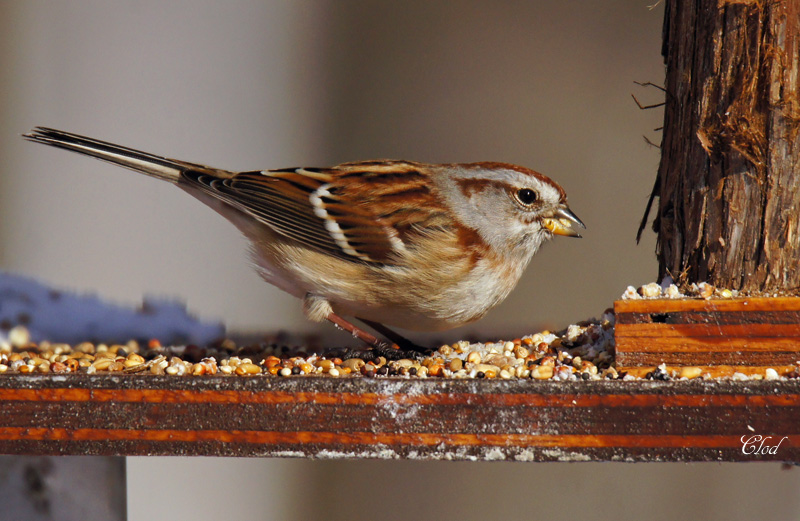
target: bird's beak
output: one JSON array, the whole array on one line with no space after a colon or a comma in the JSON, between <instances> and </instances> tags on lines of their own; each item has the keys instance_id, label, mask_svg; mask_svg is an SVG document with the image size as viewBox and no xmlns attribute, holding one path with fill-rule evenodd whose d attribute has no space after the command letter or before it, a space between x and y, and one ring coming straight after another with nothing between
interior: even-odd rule
<instances>
[{"instance_id":1,"label":"bird's beak","mask_svg":"<svg viewBox=\"0 0 800 521\"><path fill-rule=\"evenodd\" d=\"M543 220L543 226L553 234L571 237L581 237L577 230L578 226L585 229L585 225L568 207L564 206L557 209L552 216Z\"/></svg>"}]
</instances>

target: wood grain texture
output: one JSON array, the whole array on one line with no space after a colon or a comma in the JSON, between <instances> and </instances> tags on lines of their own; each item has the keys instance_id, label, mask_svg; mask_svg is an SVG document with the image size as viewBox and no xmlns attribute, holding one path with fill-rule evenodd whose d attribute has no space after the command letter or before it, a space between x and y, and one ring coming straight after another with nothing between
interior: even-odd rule
<instances>
[{"instance_id":1,"label":"wood grain texture","mask_svg":"<svg viewBox=\"0 0 800 521\"><path fill-rule=\"evenodd\" d=\"M715 286L754 292L793 294L800 292L800 211L800 99L800 0L738 1L702 0L668 0L666 4L662 52L666 63L664 133L661 147L662 153L654 195L660 197L654 227L658 235L659 280L668 274L681 283L708 281Z\"/></svg>"},{"instance_id":2,"label":"wood grain texture","mask_svg":"<svg viewBox=\"0 0 800 521\"><path fill-rule=\"evenodd\" d=\"M324 458L385 458L545 461L800 461L800 380L773 382L694 381L670 382L637 381L561 382L385 378L259 377L246 378L113 375L74 375L62 376L0 375L0 402L4 411L0 425L0 454L26 454L277 456ZM741 438L756 434L783 441L775 454L743 454Z\"/></svg>"},{"instance_id":3,"label":"wood grain texture","mask_svg":"<svg viewBox=\"0 0 800 521\"><path fill-rule=\"evenodd\" d=\"M764 373L770 366L783 375L793 372L800 357L800 297L777 298L717 299L650 299L619 301L615 303L616 324L615 328L616 360L619 368L639 374L642 368L652 368L663 363L672 369L684 366L699 366L714 376L727 376L738 371L746 374Z\"/></svg>"}]
</instances>

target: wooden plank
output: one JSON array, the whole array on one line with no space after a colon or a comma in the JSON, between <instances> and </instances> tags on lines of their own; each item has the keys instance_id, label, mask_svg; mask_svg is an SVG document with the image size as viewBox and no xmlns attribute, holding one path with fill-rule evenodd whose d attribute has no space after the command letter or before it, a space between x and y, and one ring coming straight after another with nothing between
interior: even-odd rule
<instances>
[{"instance_id":1,"label":"wooden plank","mask_svg":"<svg viewBox=\"0 0 800 521\"><path fill-rule=\"evenodd\" d=\"M794 357L789 362L793 362L799 359L796 343L793 339L777 339L771 342L766 339L737 338L708 336L688 337L651 337L617 336L630 344L622 344L626 351L628 345L637 345L635 352L663 352L666 356L671 351L685 351L701 353L706 352L720 352L743 356L758 356L758 352L773 353L779 354L784 353Z\"/></svg>"},{"instance_id":2,"label":"wooden plank","mask_svg":"<svg viewBox=\"0 0 800 521\"><path fill-rule=\"evenodd\" d=\"M777 341L791 342L795 349L800 351L800 324L733 324L685 323L635 323L623 325L622 332L617 332L616 335L637 338L655 338L676 337L699 338L751 338L762 343Z\"/></svg>"},{"instance_id":3,"label":"wooden plank","mask_svg":"<svg viewBox=\"0 0 800 521\"><path fill-rule=\"evenodd\" d=\"M800 461L800 380L762 381L620 381L548 382L529 380L286 377L279 378L263 375L249 378L71 374L65 376L8 374L0 376L0 454L23 454L292 456L318 458L501 459L525 461ZM781 444L774 455L742 453L743 436L764 435Z\"/></svg>"},{"instance_id":4,"label":"wooden plank","mask_svg":"<svg viewBox=\"0 0 800 521\"><path fill-rule=\"evenodd\" d=\"M707 299L689 298L679 299L635 299L615 301L615 312L621 314L634 313L696 311L706 312L711 311L731 312L754 311L764 311L771 313L779 311L795 312L800 313L800 298L794 297L752 297L725 299L721 298Z\"/></svg>"},{"instance_id":5,"label":"wooden plank","mask_svg":"<svg viewBox=\"0 0 800 521\"><path fill-rule=\"evenodd\" d=\"M658 369L664 369L668 374L680 377L681 371L689 369L697 372L698 377L718 379L733 377L738 374L750 377L757 375L763 377L766 373L767 369L772 369L780 376L794 378L796 374L796 365L786 366L777 365L761 366L721 365L697 365L693 366L685 365L671 365L661 364L655 365L656 358L651 359L651 365L631 366L621 369L626 374L639 378L644 378Z\"/></svg>"},{"instance_id":6,"label":"wooden plank","mask_svg":"<svg viewBox=\"0 0 800 521\"><path fill-rule=\"evenodd\" d=\"M677 370L685 366L700 366L712 376L730 375L729 366L739 367L746 374L764 374L769 367L782 374L791 372L800 358L800 298L792 297L775 298L711 299L646 299L615 302L616 323L615 330L617 368L635 375L661 364Z\"/></svg>"}]
</instances>

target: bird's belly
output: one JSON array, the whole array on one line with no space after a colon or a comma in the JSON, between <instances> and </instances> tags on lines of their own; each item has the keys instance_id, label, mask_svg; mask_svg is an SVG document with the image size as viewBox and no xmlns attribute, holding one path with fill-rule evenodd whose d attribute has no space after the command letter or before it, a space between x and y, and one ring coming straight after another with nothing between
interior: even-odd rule
<instances>
[{"instance_id":1,"label":"bird's belly","mask_svg":"<svg viewBox=\"0 0 800 521\"><path fill-rule=\"evenodd\" d=\"M476 320L505 299L517 282L522 269L497 270L496 265L489 262L461 266L458 262L440 264L436 269L403 268L370 265L352 262L288 244L273 236L269 241L253 241L253 258L260 274L266 281L299 298L311 294L327 299L337 314L359 318L415 331L441 331L454 328Z\"/></svg>"},{"instance_id":2,"label":"bird's belly","mask_svg":"<svg viewBox=\"0 0 800 521\"><path fill-rule=\"evenodd\" d=\"M442 331L465 325L481 318L491 309L504 300L516 284L518 275L498 272L488 265L474 267L462 276L448 279L444 277L437 282L424 282L432 277L422 277L423 281L413 279L405 283L401 282L395 277L390 277L388 284L374 284L368 298L350 299L342 292L328 296L336 312L414 331Z\"/></svg>"}]
</instances>

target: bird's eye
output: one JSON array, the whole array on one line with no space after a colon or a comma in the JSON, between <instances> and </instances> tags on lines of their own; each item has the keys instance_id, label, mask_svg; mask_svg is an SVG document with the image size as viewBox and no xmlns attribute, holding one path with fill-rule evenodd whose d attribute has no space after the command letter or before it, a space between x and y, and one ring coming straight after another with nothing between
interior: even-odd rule
<instances>
[{"instance_id":1,"label":"bird's eye","mask_svg":"<svg viewBox=\"0 0 800 521\"><path fill-rule=\"evenodd\" d=\"M516 191L516 196L519 202L526 206L531 205L537 201L537 193L533 190L528 188L524 188Z\"/></svg>"}]
</instances>

